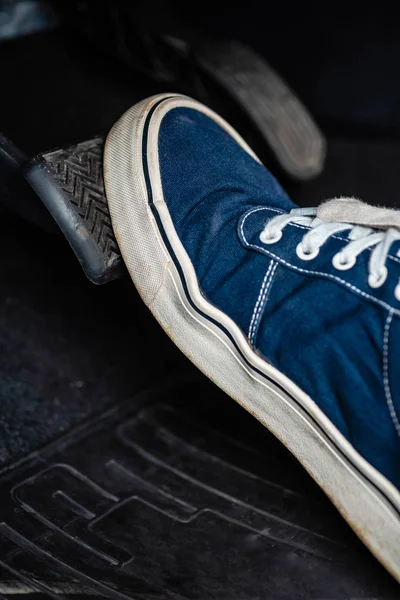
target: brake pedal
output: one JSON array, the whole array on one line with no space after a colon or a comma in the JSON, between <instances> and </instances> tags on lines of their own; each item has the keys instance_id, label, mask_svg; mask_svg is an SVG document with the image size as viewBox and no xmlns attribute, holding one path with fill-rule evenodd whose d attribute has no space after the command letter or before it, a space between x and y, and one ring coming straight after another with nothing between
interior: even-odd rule
<instances>
[{"instance_id":1,"label":"brake pedal","mask_svg":"<svg viewBox=\"0 0 400 600\"><path fill-rule=\"evenodd\" d=\"M227 93L231 101L250 119L264 143L271 151L280 168L293 180L307 180L320 174L323 170L326 153L326 141L307 109L287 84L272 68L266 61L251 48L237 41L206 42L196 51L197 62L200 68Z\"/></svg>"},{"instance_id":2,"label":"brake pedal","mask_svg":"<svg viewBox=\"0 0 400 600\"><path fill-rule=\"evenodd\" d=\"M68 147L41 154L28 163L24 171L25 178L40 197L69 242L86 274L91 281L98 284L107 282L117 278L124 272L123 261L113 231L105 194L102 163L104 140L100 137Z\"/></svg>"}]
</instances>

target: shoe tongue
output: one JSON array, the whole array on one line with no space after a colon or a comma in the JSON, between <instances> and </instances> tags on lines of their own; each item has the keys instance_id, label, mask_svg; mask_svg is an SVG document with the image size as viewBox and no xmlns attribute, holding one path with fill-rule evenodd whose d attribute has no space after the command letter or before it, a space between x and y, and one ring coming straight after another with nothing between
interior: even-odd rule
<instances>
[{"instance_id":1,"label":"shoe tongue","mask_svg":"<svg viewBox=\"0 0 400 600\"><path fill-rule=\"evenodd\" d=\"M398 210L372 206L355 198L346 198L342 197L327 201L320 205L317 210L317 216L323 220L329 222L349 223L349 224L367 227L375 229L381 229L386 230L390 228L400 230L400 211Z\"/></svg>"}]
</instances>

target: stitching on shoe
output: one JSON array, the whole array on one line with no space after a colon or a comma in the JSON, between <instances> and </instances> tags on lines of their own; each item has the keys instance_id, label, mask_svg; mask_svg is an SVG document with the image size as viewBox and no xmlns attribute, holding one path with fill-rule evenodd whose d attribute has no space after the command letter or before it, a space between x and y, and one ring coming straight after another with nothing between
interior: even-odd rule
<instances>
[{"instance_id":1,"label":"stitching on shoe","mask_svg":"<svg viewBox=\"0 0 400 600\"><path fill-rule=\"evenodd\" d=\"M393 318L393 311L390 311L386 320L384 331L383 348L383 379L386 401L391 418L397 433L400 438L400 423L397 415L392 396L391 391L389 377L389 342L390 328Z\"/></svg>"},{"instance_id":2,"label":"stitching on shoe","mask_svg":"<svg viewBox=\"0 0 400 600\"><path fill-rule=\"evenodd\" d=\"M271 259L270 263L263 280L259 293L258 298L255 305L250 323L248 334L248 338L251 343L253 337L255 324L261 300L268 281L269 276L271 272L273 265L276 263Z\"/></svg>"},{"instance_id":3,"label":"stitching on shoe","mask_svg":"<svg viewBox=\"0 0 400 600\"><path fill-rule=\"evenodd\" d=\"M242 219L240 227L240 234L247 247L258 249L267 256L275 258L279 262L288 266L301 273L320 276L337 281L366 299L368 299L399 316L400 314L400 310L394 308L385 302L361 290L355 286L340 278L327 272L321 271L314 271L301 268L289 262L268 250L265 250L263 247L256 244L251 244L247 239L244 233L244 223L249 215L260 210L267 210L263 208L259 208L249 212Z\"/></svg>"},{"instance_id":4,"label":"stitching on shoe","mask_svg":"<svg viewBox=\"0 0 400 600\"><path fill-rule=\"evenodd\" d=\"M263 296L256 322L254 326L253 334L252 345L255 346L257 331L258 333L258 328L268 299L274 277L278 264L277 262L273 261L274 265L270 275L268 283Z\"/></svg>"},{"instance_id":5,"label":"stitching on shoe","mask_svg":"<svg viewBox=\"0 0 400 600\"><path fill-rule=\"evenodd\" d=\"M254 311L254 319L252 331L251 336L249 330L249 339L252 346L254 347L255 343L255 338L257 331L259 323L261 319L272 283L276 269L279 264L275 261L271 260L270 266L268 270L267 274L264 280L265 282L264 290L261 297L261 292L260 292L258 309Z\"/></svg>"}]
</instances>

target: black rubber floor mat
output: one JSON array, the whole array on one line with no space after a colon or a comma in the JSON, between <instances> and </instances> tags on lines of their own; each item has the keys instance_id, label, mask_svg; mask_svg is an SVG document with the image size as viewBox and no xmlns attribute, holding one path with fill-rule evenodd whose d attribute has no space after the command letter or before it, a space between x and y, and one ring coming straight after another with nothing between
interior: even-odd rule
<instances>
[{"instance_id":1,"label":"black rubber floor mat","mask_svg":"<svg viewBox=\"0 0 400 600\"><path fill-rule=\"evenodd\" d=\"M334 508L287 451L265 429L212 385L199 380L165 387L139 395L131 402L118 406L1 473L2 518L0 525L0 593L6 598L31 591L59 598L77 597L207 599L230 600L328 598L400 598L398 586L354 536Z\"/></svg>"}]
</instances>

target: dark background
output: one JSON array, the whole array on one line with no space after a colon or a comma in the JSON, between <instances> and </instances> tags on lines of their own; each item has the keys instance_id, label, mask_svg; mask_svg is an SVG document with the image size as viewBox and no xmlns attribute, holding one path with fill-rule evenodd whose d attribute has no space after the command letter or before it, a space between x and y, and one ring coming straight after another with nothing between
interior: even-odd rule
<instances>
[{"instance_id":1,"label":"dark background","mask_svg":"<svg viewBox=\"0 0 400 600\"><path fill-rule=\"evenodd\" d=\"M95 288L85 278L64 241L31 226L3 210L0 243L1 260L0 329L0 463L6 463L68 429L71 425L123 397L127 398L153 380L155 363L158 377L193 369L155 324L139 300L132 285L126 280ZM396 71L400 56L398 20L376 4L373 12L351 15L338 8L330 14L303 7L274 6L253 1L242 4L219 3L196 9L181 1L174 8L210 36L231 36L251 44L266 57L308 105L329 140L325 172L315 180L301 184L285 183L296 202L309 206L333 195L355 195L377 204L396 205L398 201L398 174L400 170L400 86ZM66 24L54 30L0 43L1 76L0 115L2 130L29 155L106 133L124 110L147 95L166 90L164 86L122 64L109 53L106 39L87 40Z\"/></svg>"},{"instance_id":2,"label":"dark background","mask_svg":"<svg viewBox=\"0 0 400 600\"><path fill-rule=\"evenodd\" d=\"M35 227L6 210L0 208L0 470L6 467L111 407L137 405L137 394L169 378L200 377L196 370L165 335L140 300L131 282L126 278L96 288L85 277L65 240ZM380 3L351 14L349 6L336 4L334 10L320 4L312 5L247 1L242 3L215 2L196 5L176 0L173 9L202 33L211 37L234 37L254 46L289 83L311 111L329 141L325 171L316 179L302 184L281 180L300 205L313 205L330 196L355 195L375 204L398 206L398 174L400 170L400 87L398 73L400 54L399 18ZM176 91L117 60L101 28L89 38L79 32L76 21L53 30L0 43L0 129L29 155L104 135L124 110L148 95L164 91ZM162 402L186 405L183 411L205 412L207 425L205 442L192 425L181 433L189 448L202 442L209 459L209 475L217 474L216 487L225 485L223 465L231 464L233 471L242 460L249 472L274 483L272 464L285 482L285 495L297 490L305 497L305 504L295 505L295 520L310 514L312 526L349 543L342 562L300 562L293 551L268 566L283 597L312 597L312 590L324 590L323 597L395 597L397 586L344 525L321 492L289 455L258 424L216 391L196 394L175 398L170 391ZM241 536L231 544L226 529L220 528L226 545L214 558L207 545L215 530L210 524L206 532L204 553L216 579L229 594L225 570L227 562L241 585L246 580L236 566L243 557L251 600L251 586L264 591L264 578L252 576L251 564L264 571L262 544L257 536L244 538L250 545L244 554ZM187 529L174 550L164 540L161 527L168 520L151 513L152 521L143 521L143 557L150 559L143 578L151 580L171 560L180 555L187 541ZM88 457L77 444L75 463L84 473L96 466L97 439L87 436ZM190 589L190 575L203 579L195 548L183 573L183 589ZM113 423L108 436L103 434L101 463L114 454ZM237 449L238 464L231 455L218 462L220 440ZM135 469L135 456L130 453L125 466ZM205 590L210 580L206 572L202 585ZM248 482L239 491L247 498ZM271 510L286 510L285 501ZM11 577L0 570L0 582ZM214 460L212 441L214 434L217 441ZM32 559L27 564L27 572L34 571ZM38 504L44 489L38 485ZM116 585L121 585L120 572L116 573ZM41 578L50 577L47 566ZM67 4L57 4L68 14ZM260 492L258 501L269 500ZM232 551L232 561L224 559ZM179 465L179 452L173 459Z\"/></svg>"}]
</instances>

